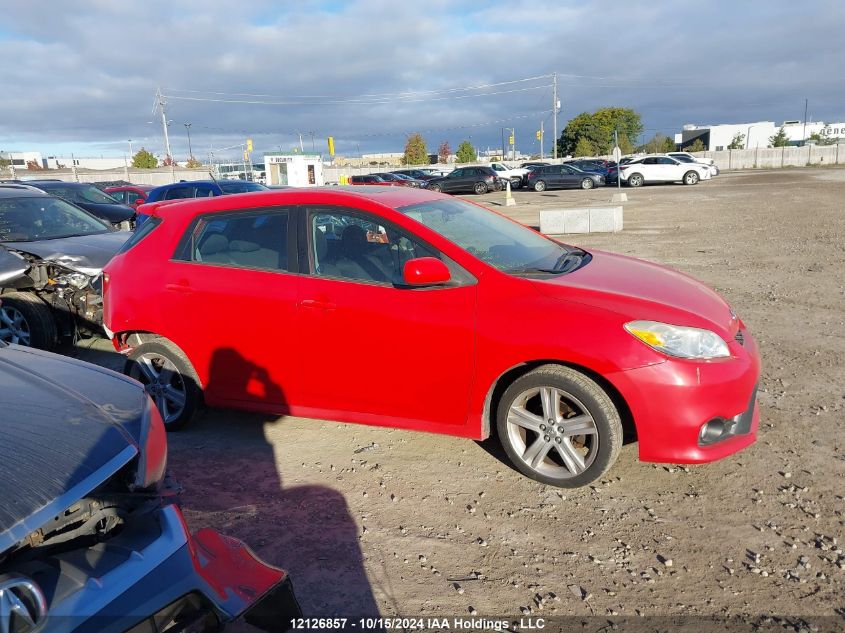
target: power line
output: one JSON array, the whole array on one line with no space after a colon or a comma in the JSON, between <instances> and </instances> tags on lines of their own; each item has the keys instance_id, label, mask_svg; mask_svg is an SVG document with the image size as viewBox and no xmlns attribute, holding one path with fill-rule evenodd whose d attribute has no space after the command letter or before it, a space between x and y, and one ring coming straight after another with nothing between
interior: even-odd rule
<instances>
[{"instance_id":1,"label":"power line","mask_svg":"<svg viewBox=\"0 0 845 633\"><path fill-rule=\"evenodd\" d=\"M417 102L440 101L454 99L461 99L491 96L543 89L551 86L551 84L501 91L464 95L412 99L356 100L332 100L308 102L304 101L262 101L242 99L223 99L203 97L192 97L172 95L163 95L170 99L201 102L226 103L257 105L301 106L306 105L318 106L323 105L372 105L394 103L412 103Z\"/></svg>"},{"instance_id":2,"label":"power line","mask_svg":"<svg viewBox=\"0 0 845 633\"><path fill-rule=\"evenodd\" d=\"M514 80L459 88L453 88L434 90L409 91L390 93L376 93L356 95L349 95L349 98L355 99L375 97L399 97L429 94L439 94L466 91L470 91L533 81L550 77L552 75L540 75L537 76ZM173 89L174 92L184 92L198 94L207 94L232 97L258 97L278 99L322 99L347 98L340 95L275 95L255 93L233 93L183 89Z\"/></svg>"}]
</instances>

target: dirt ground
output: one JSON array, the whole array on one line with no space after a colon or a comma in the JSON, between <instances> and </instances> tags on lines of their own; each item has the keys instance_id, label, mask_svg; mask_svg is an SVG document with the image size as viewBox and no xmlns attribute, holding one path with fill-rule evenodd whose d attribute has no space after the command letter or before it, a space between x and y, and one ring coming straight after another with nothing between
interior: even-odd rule
<instances>
[{"instance_id":1,"label":"dirt ground","mask_svg":"<svg viewBox=\"0 0 845 633\"><path fill-rule=\"evenodd\" d=\"M265 560L290 570L303 610L309 615L460 617L602 616L556 622L588 622L586 630L603 630L609 616L738 616L743 623L767 623L760 616L778 616L772 626L821 631L845 629L845 435L845 202L845 169L798 169L725 174L694 187L656 186L626 191L625 230L620 234L571 236L566 240L584 247L611 250L663 263L699 278L723 293L757 338L762 352L761 421L757 444L739 454L714 464L685 467L639 463L636 444L626 445L608 477L582 490L561 490L536 483L513 471L495 445L418 433L294 418L270 419L229 411L209 411L193 428L170 436L170 468L184 486L184 506L192 528L210 526L247 541ZM492 206L503 194L491 194L477 199L534 226L540 209L608 204L612 190L515 193L517 207ZM80 357L114 366L107 344L87 341L74 351Z\"/></svg>"}]
</instances>

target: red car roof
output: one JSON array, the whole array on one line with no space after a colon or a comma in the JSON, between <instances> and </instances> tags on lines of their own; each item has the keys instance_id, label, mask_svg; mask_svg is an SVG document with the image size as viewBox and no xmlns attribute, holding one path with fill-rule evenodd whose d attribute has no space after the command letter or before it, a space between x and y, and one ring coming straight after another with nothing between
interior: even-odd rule
<instances>
[{"instance_id":1,"label":"red car roof","mask_svg":"<svg viewBox=\"0 0 845 633\"><path fill-rule=\"evenodd\" d=\"M159 210L162 206L167 208L166 214L171 217L175 214L193 215L203 213L223 212L235 209L244 208L320 202L354 205L356 200L366 200L394 208L435 199L451 197L442 194L421 189L406 187L390 187L362 185L351 187L294 188L211 197L162 201L140 206L138 212L154 216L160 216Z\"/></svg>"}]
</instances>

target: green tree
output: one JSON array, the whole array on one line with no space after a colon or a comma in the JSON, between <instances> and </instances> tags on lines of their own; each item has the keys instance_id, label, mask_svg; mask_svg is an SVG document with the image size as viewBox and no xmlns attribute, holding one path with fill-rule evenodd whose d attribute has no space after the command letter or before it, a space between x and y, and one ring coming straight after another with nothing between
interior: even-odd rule
<instances>
[{"instance_id":1,"label":"green tree","mask_svg":"<svg viewBox=\"0 0 845 633\"><path fill-rule=\"evenodd\" d=\"M447 164L448 159L452 152L448 141L444 140L440 145L438 149L438 161L443 164Z\"/></svg>"},{"instance_id":2,"label":"green tree","mask_svg":"<svg viewBox=\"0 0 845 633\"><path fill-rule=\"evenodd\" d=\"M673 140L662 133L658 132L644 144L637 147L637 151L648 153L663 153L675 150L675 144Z\"/></svg>"},{"instance_id":3,"label":"green tree","mask_svg":"<svg viewBox=\"0 0 845 633\"><path fill-rule=\"evenodd\" d=\"M692 143L684 147L684 151L691 152L689 153L696 152L701 152L706 151L706 147L700 138L696 138Z\"/></svg>"},{"instance_id":4,"label":"green tree","mask_svg":"<svg viewBox=\"0 0 845 633\"><path fill-rule=\"evenodd\" d=\"M418 165L429 164L429 160L428 151L424 140L420 133L413 133L407 140L402 161L403 165Z\"/></svg>"},{"instance_id":5,"label":"green tree","mask_svg":"<svg viewBox=\"0 0 845 633\"><path fill-rule=\"evenodd\" d=\"M771 147L783 147L789 145L789 139L787 135L783 126L782 126L775 135L769 137L769 142Z\"/></svg>"},{"instance_id":6,"label":"green tree","mask_svg":"<svg viewBox=\"0 0 845 633\"><path fill-rule=\"evenodd\" d=\"M745 149L745 134L737 133L733 138L731 142L727 147L730 151L731 150Z\"/></svg>"},{"instance_id":7,"label":"green tree","mask_svg":"<svg viewBox=\"0 0 845 633\"><path fill-rule=\"evenodd\" d=\"M826 133L824 129L819 133L813 133L808 137L808 141L814 141L818 145L831 145L836 143L836 139L830 138Z\"/></svg>"},{"instance_id":8,"label":"green tree","mask_svg":"<svg viewBox=\"0 0 845 633\"><path fill-rule=\"evenodd\" d=\"M558 139L558 152L563 155L574 154L580 138L586 138L592 146L594 153L603 154L609 154L614 146L614 131L618 130L619 134L625 136L629 139L638 137L643 128L640 114L633 110L626 108L611 107L600 109L592 113L583 112L569 121Z\"/></svg>"},{"instance_id":9,"label":"green tree","mask_svg":"<svg viewBox=\"0 0 845 633\"><path fill-rule=\"evenodd\" d=\"M459 163L467 163L477 161L477 154L471 143L467 139L459 144L456 154L458 164Z\"/></svg>"},{"instance_id":10,"label":"green tree","mask_svg":"<svg viewBox=\"0 0 845 633\"><path fill-rule=\"evenodd\" d=\"M0 156L0 169L3 169L9 166L11 163L10 159L6 158L7 157Z\"/></svg>"},{"instance_id":11,"label":"green tree","mask_svg":"<svg viewBox=\"0 0 845 633\"><path fill-rule=\"evenodd\" d=\"M577 142L573 152L572 153L575 157L592 156L594 153L594 148L592 143L585 137L580 137Z\"/></svg>"},{"instance_id":12,"label":"green tree","mask_svg":"<svg viewBox=\"0 0 845 633\"><path fill-rule=\"evenodd\" d=\"M155 156L142 147L134 156L132 160L132 168L151 169L158 166L158 161Z\"/></svg>"},{"instance_id":13,"label":"green tree","mask_svg":"<svg viewBox=\"0 0 845 633\"><path fill-rule=\"evenodd\" d=\"M186 163L184 167L191 168L198 168L202 167L202 162L195 157L191 156Z\"/></svg>"}]
</instances>

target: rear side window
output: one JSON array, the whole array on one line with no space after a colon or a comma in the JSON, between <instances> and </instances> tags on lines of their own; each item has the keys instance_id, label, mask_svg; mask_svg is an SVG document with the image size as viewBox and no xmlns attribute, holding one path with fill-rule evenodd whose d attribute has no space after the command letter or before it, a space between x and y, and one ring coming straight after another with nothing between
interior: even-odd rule
<instances>
[{"instance_id":1,"label":"rear side window","mask_svg":"<svg viewBox=\"0 0 845 633\"><path fill-rule=\"evenodd\" d=\"M182 187L175 187L169 190L165 194L164 199L167 200L179 199L194 198L196 195L196 188L192 186L184 186Z\"/></svg>"},{"instance_id":2,"label":"rear side window","mask_svg":"<svg viewBox=\"0 0 845 633\"><path fill-rule=\"evenodd\" d=\"M121 254L127 252L139 243L151 233L161 223L162 219L159 217L148 217L146 221L141 224L134 232L130 238L125 242L117 252L117 254Z\"/></svg>"},{"instance_id":3,"label":"rear side window","mask_svg":"<svg viewBox=\"0 0 845 633\"><path fill-rule=\"evenodd\" d=\"M275 209L270 210L217 214L202 217L190 229L178 259L199 263L240 268L249 268L272 271L288 271L288 229L289 211Z\"/></svg>"}]
</instances>

